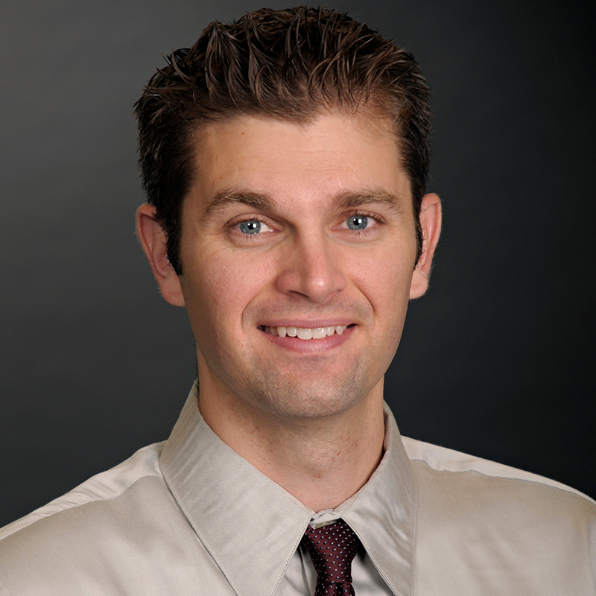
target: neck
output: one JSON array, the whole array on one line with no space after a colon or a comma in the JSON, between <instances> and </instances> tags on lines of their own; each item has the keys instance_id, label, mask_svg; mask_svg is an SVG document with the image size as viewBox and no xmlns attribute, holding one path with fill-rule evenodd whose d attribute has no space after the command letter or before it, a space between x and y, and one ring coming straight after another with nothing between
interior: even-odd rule
<instances>
[{"instance_id":1,"label":"neck","mask_svg":"<svg viewBox=\"0 0 596 596\"><path fill-rule=\"evenodd\" d=\"M251 464L315 512L335 508L358 491L366 482L377 466L382 456L384 429L382 380L371 392L346 411L318 418L278 416L230 395L214 394L201 388L199 402L201 412L206 422L221 439Z\"/></svg>"}]
</instances>

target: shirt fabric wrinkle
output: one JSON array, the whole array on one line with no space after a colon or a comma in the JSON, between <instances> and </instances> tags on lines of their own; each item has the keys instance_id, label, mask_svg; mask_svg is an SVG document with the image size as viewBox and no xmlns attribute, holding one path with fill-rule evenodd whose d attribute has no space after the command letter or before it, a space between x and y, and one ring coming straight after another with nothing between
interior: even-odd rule
<instances>
[{"instance_id":1,"label":"shirt fabric wrinkle","mask_svg":"<svg viewBox=\"0 0 596 596\"><path fill-rule=\"evenodd\" d=\"M313 593L317 575L301 540L308 524L344 519L363 543L351 567L356 596L508 596L516 594L596 596L593 545L596 530L596 503L573 489L536 475L401 436L389 408L385 406L386 431L382 461L362 489L334 510L315 513L239 456L210 429L199 412L195 384L168 441L143 448L121 465L94 477L64 496L0 531L0 595L23 596L41 592L46 596L80 595L189 596L199 593L217 596L305 596Z\"/></svg>"}]
</instances>

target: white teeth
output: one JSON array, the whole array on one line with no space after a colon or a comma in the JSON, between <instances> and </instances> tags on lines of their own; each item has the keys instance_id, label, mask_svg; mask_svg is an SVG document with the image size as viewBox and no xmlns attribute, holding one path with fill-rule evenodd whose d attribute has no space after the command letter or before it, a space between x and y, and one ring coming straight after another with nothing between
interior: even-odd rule
<instances>
[{"instance_id":1,"label":"white teeth","mask_svg":"<svg viewBox=\"0 0 596 596\"><path fill-rule=\"evenodd\" d=\"M278 335L281 337L297 337L302 340L317 339L321 339L327 336L330 336L336 333L340 335L344 332L347 327L342 325L340 326L333 326L318 328L311 328L283 327L266 327L266 331L274 335Z\"/></svg>"},{"instance_id":2,"label":"white teeth","mask_svg":"<svg viewBox=\"0 0 596 596\"><path fill-rule=\"evenodd\" d=\"M305 340L309 340L313 338L313 331L312 329L304 328L297 328L297 335L299 339Z\"/></svg>"}]
</instances>

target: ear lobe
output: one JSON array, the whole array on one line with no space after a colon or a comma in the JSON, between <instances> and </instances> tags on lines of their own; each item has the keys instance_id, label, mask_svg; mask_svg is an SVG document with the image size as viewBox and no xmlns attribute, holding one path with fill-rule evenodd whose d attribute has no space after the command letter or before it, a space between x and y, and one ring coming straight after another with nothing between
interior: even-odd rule
<instances>
[{"instance_id":1,"label":"ear lobe","mask_svg":"<svg viewBox=\"0 0 596 596\"><path fill-rule=\"evenodd\" d=\"M439 196L433 193L429 193L424 196L422 200L420 212L420 224L422 231L423 242L422 251L413 273L410 291L410 299L421 297L425 293L428 288L433 257L437 246L440 235L442 219L442 211Z\"/></svg>"},{"instance_id":2,"label":"ear lobe","mask_svg":"<svg viewBox=\"0 0 596 596\"><path fill-rule=\"evenodd\" d=\"M167 302L175 306L185 306L179 278L170 264L167 256L166 237L163 229L155 217L155 207L144 203L138 209L136 215L136 228L139 241L148 260L163 297Z\"/></svg>"}]
</instances>

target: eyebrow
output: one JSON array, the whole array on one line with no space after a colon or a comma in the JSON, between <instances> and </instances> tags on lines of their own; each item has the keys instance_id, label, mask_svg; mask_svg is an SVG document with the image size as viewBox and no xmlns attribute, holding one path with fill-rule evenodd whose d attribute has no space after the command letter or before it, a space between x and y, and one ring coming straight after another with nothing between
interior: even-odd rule
<instances>
[{"instance_id":1,"label":"eyebrow","mask_svg":"<svg viewBox=\"0 0 596 596\"><path fill-rule=\"evenodd\" d=\"M239 203L247 205L261 211L274 211L275 203L271 195L244 190L227 189L216 194L210 201L205 210L205 216L209 217L226 206ZM370 204L383 204L398 212L402 212L402 200L397 196L379 189L372 189L361 191L340 191L334 198L332 210L351 209Z\"/></svg>"},{"instance_id":2,"label":"eyebrow","mask_svg":"<svg viewBox=\"0 0 596 596\"><path fill-rule=\"evenodd\" d=\"M334 206L337 209L347 209L354 208L369 204L383 204L396 211L401 213L403 206L403 202L400 197L379 189L373 189L359 192L347 191L342 191L335 197Z\"/></svg>"},{"instance_id":3,"label":"eyebrow","mask_svg":"<svg viewBox=\"0 0 596 596\"><path fill-rule=\"evenodd\" d=\"M210 201L205 210L205 216L209 216L220 210L230 204L241 203L253 207L258 210L269 211L273 210L274 203L270 196L265 194L248 191L230 190L225 190L216 194Z\"/></svg>"}]
</instances>

